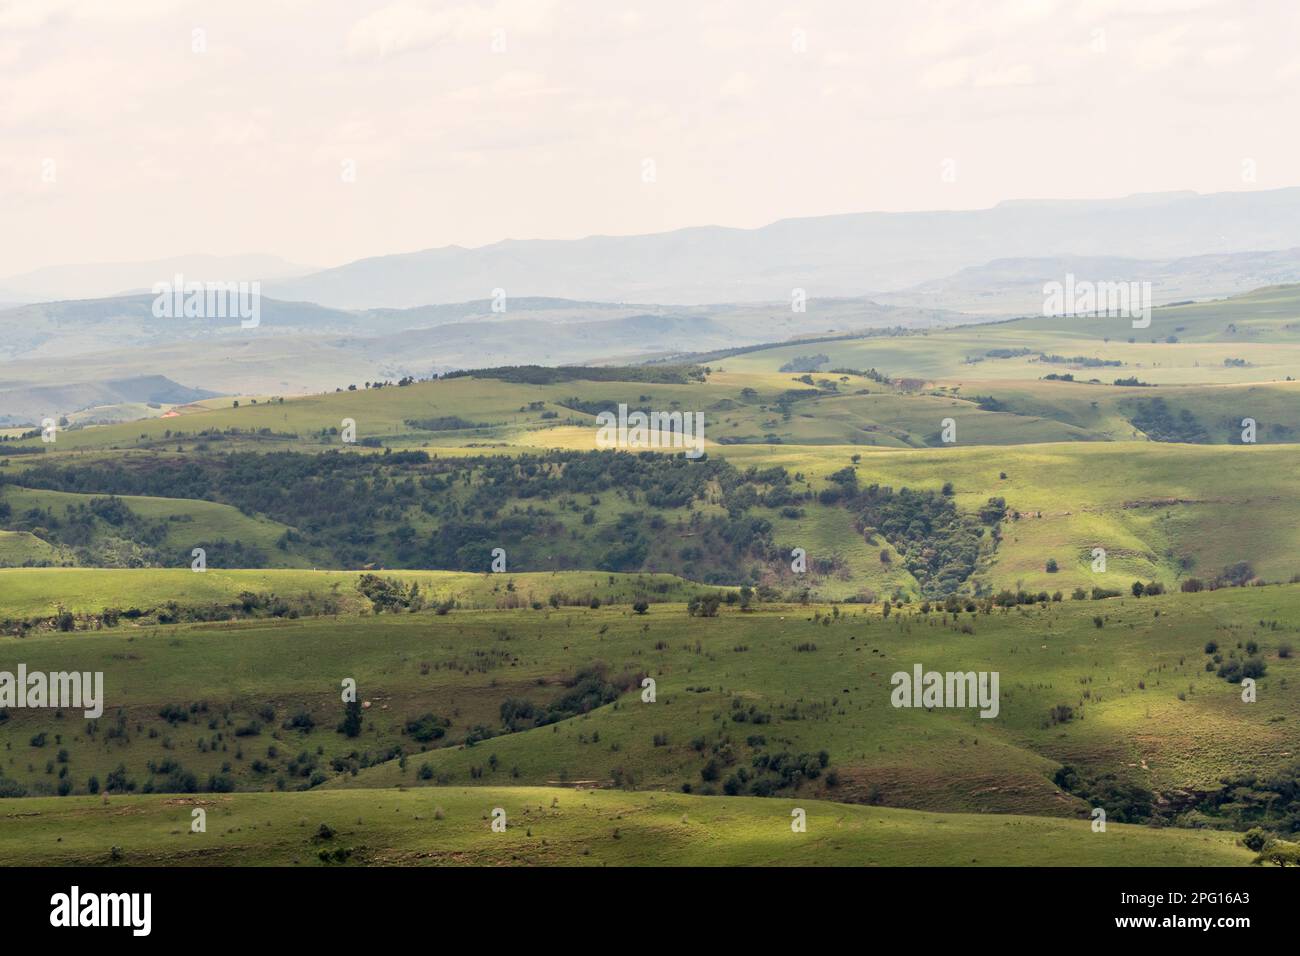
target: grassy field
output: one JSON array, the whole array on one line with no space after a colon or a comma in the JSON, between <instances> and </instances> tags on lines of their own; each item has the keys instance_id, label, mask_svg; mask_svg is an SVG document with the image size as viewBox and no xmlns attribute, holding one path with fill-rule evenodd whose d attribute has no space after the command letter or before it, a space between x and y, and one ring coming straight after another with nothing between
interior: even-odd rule
<instances>
[{"instance_id":1,"label":"grassy field","mask_svg":"<svg viewBox=\"0 0 1300 956\"><path fill-rule=\"evenodd\" d=\"M181 569L17 568L0 570L0 617L27 619L52 615L62 607L76 614L95 614L107 607L149 609L173 602L189 608L231 604L246 592L291 598L311 595L328 596L338 600L340 614L370 613L372 603L355 588L364 572L272 569L211 569L202 573ZM593 596L606 603L628 604L641 597L656 601L682 601L707 589L670 575L634 575L593 572L473 573L434 571L384 571L383 578L418 585L428 605L452 600L460 608L526 607L559 593L585 602Z\"/></svg>"},{"instance_id":2,"label":"grassy field","mask_svg":"<svg viewBox=\"0 0 1300 956\"><path fill-rule=\"evenodd\" d=\"M824 802L738 798L725 801L677 794L526 787L487 787L166 797L46 798L12 800L0 804L0 859L11 865L337 866L342 865L714 866L1238 866L1254 857L1229 834L1111 824L1105 833L1092 833L1087 822L1006 815L938 814ZM796 807L806 812L806 832L792 832L790 813ZM490 816L497 807L506 812L506 830L493 833ZM195 808L206 811L206 833L190 832Z\"/></svg>"},{"instance_id":3,"label":"grassy field","mask_svg":"<svg viewBox=\"0 0 1300 956\"><path fill-rule=\"evenodd\" d=\"M957 383L1035 380L1050 372L1074 372L1077 378L1100 378L1104 383L1131 376L1159 385L1219 384L1280 381L1300 377L1300 286L1287 286L1261 290L1227 300L1154 309L1150 328L1134 330L1129 319L1081 317L1065 318L1032 317L1005 322L896 336L778 347L727 358L718 363L729 372L752 373L772 372L799 356L825 354L829 360L818 370L874 368L891 376ZM1078 357L1122 363L1118 366L1091 368L1076 363L1043 363L1041 354L1069 359ZM1000 359L987 354L1001 350L1028 353ZM1225 364L1225 360L1241 360L1244 364Z\"/></svg>"},{"instance_id":4,"label":"grassy field","mask_svg":"<svg viewBox=\"0 0 1300 956\"><path fill-rule=\"evenodd\" d=\"M293 567L311 563L311 555L298 552L297 548L279 549L276 544L289 527L264 517L245 515L231 505L192 499L136 496L125 496L120 500L140 521L161 524L163 531L157 547L173 565L189 567L192 549L201 542L235 539L264 551L268 567ZM68 521L75 509L88 507L95 495L31 489L10 485L0 487L0 502L9 506L15 516L22 517L34 510L44 513L35 520L48 525L50 516L60 523ZM0 542L0 566L21 566L28 561L48 557L53 564L61 560L77 563L71 548L46 545L45 549L8 549ZM100 548L111 548L120 529L100 521L86 544Z\"/></svg>"},{"instance_id":5,"label":"grassy field","mask_svg":"<svg viewBox=\"0 0 1300 956\"><path fill-rule=\"evenodd\" d=\"M611 786L721 793L729 779L767 754L827 755L821 774L778 784L774 794L931 810L1080 816L1088 805L1052 782L1064 762L1088 772L1116 772L1152 791L1213 790L1223 773L1279 769L1294 760L1294 724L1300 714L1295 658L1281 656L1284 645L1294 642L1300 587L1284 586L1135 599L1083 601L956 616L905 608L883 619L879 608L774 606L755 613L724 609L716 618L690 618L682 605L656 604L641 616L625 606L410 614L107 629L93 634L41 634L10 645L7 668L23 662L30 671L103 671L107 703L103 718L87 722L79 713L10 708L0 726L0 774L35 795L66 789L84 794L120 766L136 788L164 788L173 763L205 789L214 775L240 790L454 785ZM890 705L890 674L919 664L938 670L999 671L1002 704L995 720L968 710L898 709ZM1268 667L1255 704L1242 704L1239 688L1205 669L1204 645L1213 638L1227 659L1244 659L1251 640ZM337 732L344 711L339 689L349 677L368 706L356 738ZM512 700L556 712L556 721L508 731L502 707ZM416 725L428 714L444 732L421 741ZM646 704L640 697L642 676L656 680L657 700ZM1051 716L1061 704L1075 715L1062 723Z\"/></svg>"},{"instance_id":6,"label":"grassy field","mask_svg":"<svg viewBox=\"0 0 1300 956\"><path fill-rule=\"evenodd\" d=\"M70 559L63 556L59 548L28 532L20 531L0 530L0 567L16 567L36 563L49 563L53 564Z\"/></svg>"},{"instance_id":7,"label":"grassy field","mask_svg":"<svg viewBox=\"0 0 1300 956\"><path fill-rule=\"evenodd\" d=\"M642 369L528 385L481 375L283 400L276 396L213 399L179 417L73 429L0 459L0 670L103 672L105 713L0 706L0 853L41 863L296 863L482 864L1225 865L1250 862L1236 832L1258 819L1287 830L1300 704L1293 646L1300 635L1300 446L1300 291L1290 286L1219 302L1158 309L1147 331L1114 319L1022 319L993 325L764 348L711 360L699 379ZM622 466L615 484L580 477L597 440L595 411L619 405L706 414L708 472ZM999 713L890 706L891 674L923 669L1000 674ZM970 522L995 499L1006 504L966 539L931 532L946 512L913 508L888 534L863 517L866 498L838 498L849 470L857 487L931 492ZM923 601L925 549L970 548L958 588L975 612ZM189 571L189 549L203 541L237 542L260 566ZM1259 669L1254 703L1218 671L1245 664ZM1180 593L1186 581L1232 578L1268 585ZM98 485L148 474L177 483L128 484L113 502ZM1087 814L1098 804L1114 811L1108 834L1091 833ZM1005 609L989 599L1006 590L1046 596ZM495 543L508 547L511 573L486 573ZM361 706L350 728L341 690L352 680ZM208 809L208 833L187 832L192 807ZM709 594L723 602L714 617L687 612ZM1133 582L1160 582L1168 594L1132 597ZM789 832L793 806L808 809L808 833ZM511 819L504 835L487 826L496 805ZM813 571L790 570L793 548L805 549ZM1242 418L1257 422L1257 443L1242 443ZM346 419L355 421L358 444L341 443ZM790 482L753 477L780 466ZM1126 814L1166 826L1125 827ZM1087 600L1095 587L1121 596Z\"/></svg>"},{"instance_id":8,"label":"grassy field","mask_svg":"<svg viewBox=\"0 0 1300 956\"><path fill-rule=\"evenodd\" d=\"M1098 443L1083 445L1035 445L1012 448L958 447L921 451L864 453L857 447L726 448L725 456L740 467L778 465L802 475L813 489L825 488L829 474L855 463L859 483L938 490L945 482L953 482L956 502L968 510L978 508L991 496L1003 497L1013 514L1005 524L995 560L975 576L994 588L1064 590L1097 586L1127 589L1135 579L1175 582L1190 576L1212 577L1230 564L1244 560L1268 580L1288 581L1300 568L1294 557L1300 544L1300 532L1288 516L1300 497L1296 468L1300 455L1290 446L1199 446L1145 443ZM800 530L812 531L810 549L836 546L833 538L819 536L817 524L805 521ZM1109 552L1105 573L1092 571L1092 550L1100 546ZM1047 560L1056 558L1059 573L1046 573ZM871 564L868 556L853 569L856 576Z\"/></svg>"},{"instance_id":9,"label":"grassy field","mask_svg":"<svg viewBox=\"0 0 1300 956\"><path fill-rule=\"evenodd\" d=\"M996 553L976 571L973 581L993 589L1070 590L1097 586L1127 589L1136 578L1174 586L1190 576L1210 580L1234 563L1248 561L1254 573L1270 581L1286 581L1299 572L1300 526L1293 511L1300 496L1300 450L1292 445L1195 445L1142 442L1095 442L1004 447L961 445L932 449L867 449L851 445L732 445L715 452L739 468L782 466L795 477L794 490L820 492L833 472L854 467L860 484L935 490L951 482L957 507L972 513L994 497L1004 498L1009 512ZM750 513L770 523L779 555L801 546L810 556L835 557L842 571L828 575L810 574L805 581L823 599L844 599L863 592L917 594L916 584L899 560L884 564L878 554L893 542L864 540L847 508L810 501L800 503L801 517L786 517L779 508L753 507ZM122 502L143 517L166 523L165 548L174 569L188 569L192 545L221 536L261 546L270 566L308 568L329 562L301 538L284 550L275 545L287 526L264 517L244 515L230 505L183 499L127 497ZM546 524L535 524L527 552L536 556L531 571L598 567L610 533L624 518L641 519L645 504L616 494L602 495L598 504L576 495L573 508L546 503ZM721 514L719 506L700 500L689 507L657 509L665 528L654 537L641 568L705 579L711 570L710 556L683 560L681 534L674 529L695 515ZM0 560L12 566L36 561L73 562L70 552L27 534L12 533L0 538ZM59 511L94 497L8 486L0 489L0 500L12 502L15 517L34 505ZM406 525L418 535L436 535L440 526L415 503L399 516L377 519L369 529L387 535ZM793 587L784 562L770 561L756 569L782 587ZM370 560L388 568L401 563L391 548L375 546ZM537 501L506 497L502 511L531 509ZM1105 572L1092 570L1094 548L1108 551ZM74 589L62 600L71 607L92 596ZM106 539L119 532L100 523L95 533ZM1048 560L1056 561L1058 573L1046 572ZM471 488L447 491L463 497ZM491 563L485 548L481 567Z\"/></svg>"}]
</instances>

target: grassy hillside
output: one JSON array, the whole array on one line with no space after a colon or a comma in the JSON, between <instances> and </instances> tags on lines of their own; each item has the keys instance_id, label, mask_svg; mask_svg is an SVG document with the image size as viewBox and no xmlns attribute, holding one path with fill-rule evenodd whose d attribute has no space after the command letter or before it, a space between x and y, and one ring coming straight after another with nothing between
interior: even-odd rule
<instances>
[{"instance_id":1,"label":"grassy hillside","mask_svg":"<svg viewBox=\"0 0 1300 956\"><path fill-rule=\"evenodd\" d=\"M950 330L917 332L900 336L821 343L815 346L789 345L728 358L722 364L731 372L756 373L774 371L802 355L825 354L829 360L817 369L821 372L836 368L875 368L888 375L946 382L1036 380L1049 373L1073 372L1077 378L1099 378L1105 382L1132 376L1160 385L1271 382L1300 377L1300 286L1285 286L1261 290L1226 300L1154 309L1150 327L1136 330L1127 318L1086 317L1052 318L1040 316ZM1080 362L1043 362L1042 355L1121 363L1117 366L1090 367Z\"/></svg>"},{"instance_id":2,"label":"grassy hillside","mask_svg":"<svg viewBox=\"0 0 1300 956\"><path fill-rule=\"evenodd\" d=\"M63 835L50 852L61 861L101 862L115 844L123 862L317 864L321 855L356 863L1107 864L1249 862L1232 829L1300 833L1296 643L1300 638L1300 468L1300 292L1291 286L1215 303L1166 307L1140 335L1122 320L1032 318L985 326L812 342L709 356L694 366L499 369L288 400L272 395L208 401L176 418L68 429L51 445L10 433L0 446L0 670L103 672L104 715L0 705L0 809L0 852ZM693 462L670 450L597 450L597 412L617 407L705 414L707 455ZM891 675L926 670L999 674L998 716L987 720L968 708L891 706ZM188 834L192 806L209 808L209 834ZM484 814L505 806L512 828L493 835ZM809 833L789 833L790 807L809 809ZM1100 805L1113 829L1093 835L1086 819ZM207 572L189 571L190 550L209 549ZM1242 442L1242 418L1255 420L1257 442Z\"/></svg>"},{"instance_id":3,"label":"grassy hillside","mask_svg":"<svg viewBox=\"0 0 1300 956\"><path fill-rule=\"evenodd\" d=\"M520 787L493 788L220 795L200 798L130 797L13 800L0 805L9 820L0 830L0 856L15 865L159 865L320 866L324 865L735 866L1109 866L1131 864L1158 866L1244 866L1253 857L1228 834L1111 825L1105 834L1092 834L1087 823L1028 817L925 813L799 800L808 822L805 833L792 833L789 814L797 802L747 798L725 801L673 794ZM489 814L498 807L506 812L506 831L491 832ZM206 833L189 832L196 807L206 810Z\"/></svg>"},{"instance_id":4,"label":"grassy hillside","mask_svg":"<svg viewBox=\"0 0 1300 956\"><path fill-rule=\"evenodd\" d=\"M1099 442L995 447L962 445L922 450L891 450L829 445L734 445L718 449L713 462L662 468L625 456L616 479L614 458L585 459L575 453L535 452L514 470L497 456L403 461L353 454L318 463L309 456L231 478L224 464L203 465L193 486L227 501L160 498L140 494L182 489L168 474L186 460L139 456L77 469L76 486L122 495L120 504L148 524L137 530L96 517L86 526L51 529L42 507L66 524L70 509L89 507L96 495L2 486L0 502L14 502L7 530L34 532L49 544L45 550L31 537L13 539L8 564L83 558L79 563L158 564L188 568L191 547L209 543L209 566L217 570L253 560L266 566L419 567L486 572L494 547L507 546L510 571L600 569L612 572L663 572L712 583L766 585L787 594L806 587L825 598L921 593L914 562L939 539L929 530L909 542L904 528L873 529L852 499L824 500L832 475L852 473L859 491L875 486L949 495L957 515L970 520L994 498L1005 502L1004 517L986 526L978 559L961 580L960 590L1128 588L1136 578L1175 587L1191 576L1210 582L1241 561L1250 564L1248 576L1286 582L1297 573L1298 524L1286 518L1300 491L1296 446ZM29 483L58 485L69 472L41 467L24 473ZM790 551L802 547L812 561L805 576L790 574ZM1105 571L1092 570L1095 548L1108 552ZM210 546L217 536L244 546L233 552ZM77 528L88 535L83 553L74 550Z\"/></svg>"},{"instance_id":5,"label":"grassy hillside","mask_svg":"<svg viewBox=\"0 0 1300 956\"><path fill-rule=\"evenodd\" d=\"M0 724L0 774L10 792L92 794L98 790L293 790L321 787L577 785L791 796L934 810L1082 816L1092 799L1117 801L1107 777L1147 795L1122 797L1123 806L1152 805L1161 797L1183 803L1160 813L1169 819L1193 809L1216 817L1215 805L1170 794L1215 794L1225 773L1274 773L1296 763L1292 726L1300 716L1293 647L1300 587L1286 586L1097 601L1069 601L958 615L903 606L884 618L880 607L772 606L748 613L725 605L716 618L690 617L682 604L654 604L642 615L627 607L431 612L139 628L123 624L92 634L29 634L20 647L28 671L103 671L107 706L97 721L73 712L9 708ZM1000 672L1000 712L989 720L968 709L899 709L890 704L890 675L920 662L926 669ZM1239 687L1218 676L1215 663L1263 660L1257 703L1242 703ZM365 703L355 737L339 731L346 712L339 689L348 677ZM1055 775L1067 763L1082 782L1062 786ZM656 701L642 701L641 679L656 680ZM1219 662L1204 649L1214 639Z\"/></svg>"},{"instance_id":6,"label":"grassy hillside","mask_svg":"<svg viewBox=\"0 0 1300 956\"><path fill-rule=\"evenodd\" d=\"M7 505L10 510L9 524L39 538L47 547L30 554L30 563L70 564L126 567L155 564L189 567L194 547L207 546L214 566L224 557L216 542L237 542L258 552L257 563L270 567L293 567L311 563L311 556L297 548L276 546L289 527L269 519L244 514L230 505L193 499L135 496L119 497L117 509L91 495L0 485L0 507ZM0 546L0 566L20 566L28 562L21 552L10 555ZM247 557L242 552L232 558Z\"/></svg>"},{"instance_id":7,"label":"grassy hillside","mask_svg":"<svg viewBox=\"0 0 1300 956\"><path fill-rule=\"evenodd\" d=\"M16 568L0 570L0 618L33 619L55 614L61 607L77 615L97 615L105 608L152 610L171 603L196 609L237 604L242 594L273 595L286 599L327 598L335 602L334 614L371 613L374 604L357 588L365 572L271 569L212 569L200 574L188 568L150 570L82 568ZM461 609L527 607L559 595L587 604L594 597L604 603L629 604L642 597L652 601L683 601L708 589L669 575L633 575L586 572L480 573L433 571L379 571L384 580L417 585L425 606L451 601Z\"/></svg>"}]
</instances>

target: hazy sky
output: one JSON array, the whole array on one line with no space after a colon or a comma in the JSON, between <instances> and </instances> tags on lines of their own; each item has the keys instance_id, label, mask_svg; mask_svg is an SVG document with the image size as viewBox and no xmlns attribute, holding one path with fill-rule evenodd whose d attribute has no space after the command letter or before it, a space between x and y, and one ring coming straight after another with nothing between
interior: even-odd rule
<instances>
[{"instance_id":1,"label":"hazy sky","mask_svg":"<svg viewBox=\"0 0 1300 956\"><path fill-rule=\"evenodd\" d=\"M149 259L183 254L267 252L313 266L446 244L479 245L506 238L628 234L707 224L757 226L783 217L857 211L980 207L1008 198L1117 196L1140 191L1261 189L1300 184L1300 4L1292 0L1062 0L774 2L763 0L485 0L481 3L366 0L0 0L0 277L48 264Z\"/></svg>"}]
</instances>

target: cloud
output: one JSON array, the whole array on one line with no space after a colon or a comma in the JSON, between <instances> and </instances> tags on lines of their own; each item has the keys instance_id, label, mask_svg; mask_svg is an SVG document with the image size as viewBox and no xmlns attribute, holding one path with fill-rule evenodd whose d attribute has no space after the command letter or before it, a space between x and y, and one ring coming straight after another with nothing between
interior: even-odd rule
<instances>
[{"instance_id":1,"label":"cloud","mask_svg":"<svg viewBox=\"0 0 1300 956\"><path fill-rule=\"evenodd\" d=\"M452 5L441 3L430 5L402 2L387 5L359 19L348 33L345 47L349 58L385 57L429 49L446 42L478 42L483 50L490 50L494 41L503 39L507 50L511 33L526 35L544 31L551 22L553 4L547 0L505 0L490 7L474 4Z\"/></svg>"},{"instance_id":2,"label":"cloud","mask_svg":"<svg viewBox=\"0 0 1300 956\"><path fill-rule=\"evenodd\" d=\"M720 88L720 95L726 98L744 98L751 92L753 85L750 75L743 71L735 71L723 83Z\"/></svg>"},{"instance_id":3,"label":"cloud","mask_svg":"<svg viewBox=\"0 0 1300 956\"><path fill-rule=\"evenodd\" d=\"M787 216L858 210L979 206L1021 196L1107 196L1153 188L1240 189L1236 155L1255 155L1262 169L1292 170L1300 135L1293 123L1260 124L1260 115L1291 116L1300 104L1299 7L1291 0L919 0L909 3L826 0L795 6L784 0L379 0L0 0L0 203L8 227L0 233L0 262L13 273L55 262L158 258L182 250L245 253L250 238L290 260L322 263L451 243L474 245L502 238L637 233L704 223L758 225ZM1079 129L1105 128L1118 117L1142 133L1143 150L1112 160L1065 150L1042 162L1043 143L1070 142ZM962 157L959 185L942 184L934 169L942 156ZM641 183L639 162L655 156L661 175L653 190ZM40 186L43 157L59 160L58 185ZM357 160L357 182L344 189L337 170L343 159ZM190 30L207 30L208 52L191 52ZM1092 30L1105 29L1107 53L1092 53ZM791 49L795 28L807 32L807 53ZM504 30L506 53L492 54L493 30ZM1205 128L1232 162L1205 149Z\"/></svg>"},{"instance_id":4,"label":"cloud","mask_svg":"<svg viewBox=\"0 0 1300 956\"><path fill-rule=\"evenodd\" d=\"M1035 72L1033 67L1027 64L1020 63L1011 65L979 70L975 75L974 82L975 87L987 88L1032 85L1035 81Z\"/></svg>"}]
</instances>

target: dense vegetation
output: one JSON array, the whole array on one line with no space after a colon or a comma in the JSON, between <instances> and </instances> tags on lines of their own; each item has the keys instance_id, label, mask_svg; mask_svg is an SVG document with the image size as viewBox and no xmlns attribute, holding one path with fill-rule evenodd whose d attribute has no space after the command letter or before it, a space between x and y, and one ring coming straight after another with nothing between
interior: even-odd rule
<instances>
[{"instance_id":1,"label":"dense vegetation","mask_svg":"<svg viewBox=\"0 0 1300 956\"><path fill-rule=\"evenodd\" d=\"M975 569L981 553L997 546L996 526L1006 510L999 500L975 515L961 515L948 495L876 486L860 490L851 467L836 475L834 485L815 496L781 467L742 470L721 459L690 460L656 453L550 451L513 457L435 458L422 451L365 456L332 451L319 454L239 452L212 458L137 457L114 467L99 465L40 466L23 473L23 487L99 495L63 524L44 512L19 516L19 525L73 545L89 536L95 522L105 523L128 544L141 539L127 566L176 565L189 560L189 546L172 555L159 550L164 526L139 521L118 496L140 495L205 499L234 506L247 515L264 515L292 528L280 537L278 548L301 547L327 553L340 569L378 566L485 571L494 548L507 547L512 571L590 567L611 572L670 570L713 584L755 583L782 561L772 519L803 507L848 509L865 539L893 543L929 597L959 590ZM209 562L216 567L264 566L267 555L247 542L219 540L192 544L209 548ZM619 504L613 513L604 503L607 498ZM95 557L106 558L102 543Z\"/></svg>"},{"instance_id":2,"label":"dense vegetation","mask_svg":"<svg viewBox=\"0 0 1300 956\"><path fill-rule=\"evenodd\" d=\"M1209 438L1204 428L1186 407L1175 414L1162 397L1132 402L1131 423L1144 432L1154 441L1196 443L1207 442Z\"/></svg>"}]
</instances>

